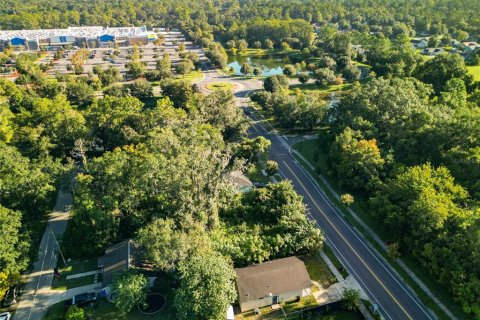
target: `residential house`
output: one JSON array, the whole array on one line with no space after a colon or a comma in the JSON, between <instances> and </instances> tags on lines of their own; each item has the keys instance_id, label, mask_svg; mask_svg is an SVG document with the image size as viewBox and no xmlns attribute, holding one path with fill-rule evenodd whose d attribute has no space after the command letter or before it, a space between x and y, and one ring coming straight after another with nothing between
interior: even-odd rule
<instances>
[{"instance_id":1,"label":"residential house","mask_svg":"<svg viewBox=\"0 0 480 320\"><path fill-rule=\"evenodd\" d=\"M413 38L410 42L413 48L420 49L422 49L427 48L428 44L428 39L424 38Z\"/></svg>"},{"instance_id":2,"label":"residential house","mask_svg":"<svg viewBox=\"0 0 480 320\"><path fill-rule=\"evenodd\" d=\"M464 46L464 53L468 54L476 50L476 49L480 49L480 44L479 44L475 42L463 42Z\"/></svg>"},{"instance_id":3,"label":"residential house","mask_svg":"<svg viewBox=\"0 0 480 320\"><path fill-rule=\"evenodd\" d=\"M126 240L109 247L105 250L105 255L98 258L98 267L102 269L102 282L104 287L112 284L114 275L115 274L124 270L128 269L131 265L131 240Z\"/></svg>"},{"instance_id":4,"label":"residential house","mask_svg":"<svg viewBox=\"0 0 480 320\"><path fill-rule=\"evenodd\" d=\"M438 55L442 53L445 53L445 50L442 48L425 48L424 50L423 48L422 54L429 56L434 56Z\"/></svg>"},{"instance_id":5,"label":"residential house","mask_svg":"<svg viewBox=\"0 0 480 320\"><path fill-rule=\"evenodd\" d=\"M450 44L451 44L452 47L457 48L462 46L462 43L459 41L455 39L453 39Z\"/></svg>"},{"instance_id":6,"label":"residential house","mask_svg":"<svg viewBox=\"0 0 480 320\"><path fill-rule=\"evenodd\" d=\"M236 282L238 293L240 308L242 312L280 303L284 301L290 301L299 299L310 294L311 280L305 266L304 262L296 257L289 257L240 268L235 269L237 277Z\"/></svg>"}]
</instances>

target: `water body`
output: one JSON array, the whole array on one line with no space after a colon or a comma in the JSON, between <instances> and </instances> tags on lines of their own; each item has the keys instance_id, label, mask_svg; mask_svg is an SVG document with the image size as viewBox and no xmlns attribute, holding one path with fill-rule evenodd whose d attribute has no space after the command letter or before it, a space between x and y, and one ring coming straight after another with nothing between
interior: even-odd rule
<instances>
[{"instance_id":1,"label":"water body","mask_svg":"<svg viewBox=\"0 0 480 320\"><path fill-rule=\"evenodd\" d=\"M240 70L243 63L249 63L254 67L258 67L262 69L262 73L261 76L269 76L281 74L283 73L283 65L290 63L288 56L264 56L260 57L238 56L233 56L229 55L228 60L228 68L232 67L234 70L234 75L242 75Z\"/></svg>"}]
</instances>

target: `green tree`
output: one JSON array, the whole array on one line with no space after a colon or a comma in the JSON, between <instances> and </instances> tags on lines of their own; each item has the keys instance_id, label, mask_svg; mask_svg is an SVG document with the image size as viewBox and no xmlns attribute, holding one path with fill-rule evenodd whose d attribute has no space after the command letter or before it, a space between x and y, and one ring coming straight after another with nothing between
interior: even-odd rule
<instances>
[{"instance_id":1,"label":"green tree","mask_svg":"<svg viewBox=\"0 0 480 320\"><path fill-rule=\"evenodd\" d=\"M224 257L217 253L213 252L212 253L200 255L194 255L180 264L179 271L180 287L177 289L174 302L177 310L177 319L202 319L223 320L228 307L236 298L236 290L234 285L235 273L232 266Z\"/></svg>"},{"instance_id":2,"label":"green tree","mask_svg":"<svg viewBox=\"0 0 480 320\"><path fill-rule=\"evenodd\" d=\"M219 129L223 135L224 139L230 141L239 137L245 134L248 126L248 124L241 110L236 103L235 97L230 90L218 90L206 96L205 95L197 94L192 98L188 104L188 108L197 112L201 119L200 121L208 123Z\"/></svg>"},{"instance_id":3,"label":"green tree","mask_svg":"<svg viewBox=\"0 0 480 320\"><path fill-rule=\"evenodd\" d=\"M156 61L156 70L160 72L159 73L161 79L166 79L171 77L172 76L172 72L171 70L172 68L170 56L168 53L165 53L162 59Z\"/></svg>"},{"instance_id":4,"label":"green tree","mask_svg":"<svg viewBox=\"0 0 480 320\"><path fill-rule=\"evenodd\" d=\"M242 39L236 41L236 48L241 52L245 51L248 47L248 42L246 40Z\"/></svg>"},{"instance_id":5,"label":"green tree","mask_svg":"<svg viewBox=\"0 0 480 320\"><path fill-rule=\"evenodd\" d=\"M21 126L21 130L17 131L17 143L22 145L23 150L27 152L31 155L36 156L50 152L54 155L60 157L68 156L73 147L75 140L83 137L87 134L86 121L81 112L79 112L75 106L71 106L63 95L58 95L52 100L45 98L34 100L33 105L30 111L24 109L16 118L17 125Z\"/></svg>"},{"instance_id":6,"label":"green tree","mask_svg":"<svg viewBox=\"0 0 480 320\"><path fill-rule=\"evenodd\" d=\"M195 69L195 67L193 63L190 59L186 58L181 61L175 66L176 72L184 76L189 73Z\"/></svg>"},{"instance_id":7,"label":"green tree","mask_svg":"<svg viewBox=\"0 0 480 320\"><path fill-rule=\"evenodd\" d=\"M10 142L14 135L14 131L13 124L14 115L6 105L0 105L0 141L9 142Z\"/></svg>"},{"instance_id":8,"label":"green tree","mask_svg":"<svg viewBox=\"0 0 480 320\"><path fill-rule=\"evenodd\" d=\"M273 176L274 175L278 172L279 168L279 167L278 163L272 160L268 160L266 163L266 168L265 170L269 176Z\"/></svg>"},{"instance_id":9,"label":"green tree","mask_svg":"<svg viewBox=\"0 0 480 320\"><path fill-rule=\"evenodd\" d=\"M126 75L132 79L136 79L142 77L144 74L146 70L146 69L145 65L142 62L134 61L133 62L127 63L125 67L127 68L127 70Z\"/></svg>"},{"instance_id":10,"label":"green tree","mask_svg":"<svg viewBox=\"0 0 480 320\"><path fill-rule=\"evenodd\" d=\"M340 198L341 202L348 207L350 207L354 202L354 198L351 194L347 193L343 194L342 194Z\"/></svg>"},{"instance_id":11,"label":"green tree","mask_svg":"<svg viewBox=\"0 0 480 320\"><path fill-rule=\"evenodd\" d=\"M148 287L148 280L146 276L130 269L115 277L112 290L115 294L113 304L121 311L125 313L129 312L134 306L145 303Z\"/></svg>"},{"instance_id":12,"label":"green tree","mask_svg":"<svg viewBox=\"0 0 480 320\"><path fill-rule=\"evenodd\" d=\"M430 239L440 232L450 217L461 214L456 204L466 199L468 194L465 189L455 183L449 171L445 167L434 168L429 164L408 168L404 173L400 174L386 184L372 199L372 206L376 211L378 219L387 227L394 239L401 240L414 250L417 246L423 246L425 240Z\"/></svg>"},{"instance_id":13,"label":"green tree","mask_svg":"<svg viewBox=\"0 0 480 320\"><path fill-rule=\"evenodd\" d=\"M265 39L263 43L263 47L266 49L273 49L274 46L273 41L272 41L269 39Z\"/></svg>"},{"instance_id":14,"label":"green tree","mask_svg":"<svg viewBox=\"0 0 480 320\"><path fill-rule=\"evenodd\" d=\"M266 158L268 154L268 151L271 145L271 141L261 136L252 139L244 138L236 147L235 153L236 157L242 158L247 161L247 164L253 162L260 160L258 159Z\"/></svg>"},{"instance_id":15,"label":"green tree","mask_svg":"<svg viewBox=\"0 0 480 320\"><path fill-rule=\"evenodd\" d=\"M65 315L65 320L84 320L85 318L85 313L83 309L75 305L73 305L69 307Z\"/></svg>"},{"instance_id":16,"label":"green tree","mask_svg":"<svg viewBox=\"0 0 480 320\"><path fill-rule=\"evenodd\" d=\"M440 92L448 81L453 78L465 79L467 75L467 70L463 58L458 54L441 54L427 61L418 68L418 75L419 79L432 85L436 93Z\"/></svg>"},{"instance_id":17,"label":"green tree","mask_svg":"<svg viewBox=\"0 0 480 320\"><path fill-rule=\"evenodd\" d=\"M337 64L335 60L329 56L326 55L321 57L320 58L317 64L317 66L320 68L328 68L334 71L336 70L336 68Z\"/></svg>"},{"instance_id":18,"label":"green tree","mask_svg":"<svg viewBox=\"0 0 480 320\"><path fill-rule=\"evenodd\" d=\"M342 71L342 73L346 81L352 82L360 79L361 73L360 69L356 66L352 64L348 64Z\"/></svg>"},{"instance_id":19,"label":"green tree","mask_svg":"<svg viewBox=\"0 0 480 320\"><path fill-rule=\"evenodd\" d=\"M67 98L71 103L80 107L84 107L90 104L93 100L94 90L91 86L86 83L82 81L77 81L73 82L68 82L66 85L66 94Z\"/></svg>"},{"instance_id":20,"label":"green tree","mask_svg":"<svg viewBox=\"0 0 480 320\"><path fill-rule=\"evenodd\" d=\"M299 77L299 82L303 84L307 83L309 81L310 77L308 73L304 72L303 72L299 74L298 79Z\"/></svg>"},{"instance_id":21,"label":"green tree","mask_svg":"<svg viewBox=\"0 0 480 320\"><path fill-rule=\"evenodd\" d=\"M288 64L289 65L285 65L283 69L283 74L290 77L295 75L297 72L296 68L292 65Z\"/></svg>"},{"instance_id":22,"label":"green tree","mask_svg":"<svg viewBox=\"0 0 480 320\"><path fill-rule=\"evenodd\" d=\"M352 190L361 191L365 190L372 191L379 187L381 180L380 180L385 162L381 155L375 139L367 140L358 137L358 132L355 132L349 128L346 128L343 133L337 136L334 143L331 148L330 154L332 161L332 165L336 171L338 180L340 185L351 188Z\"/></svg>"},{"instance_id":23,"label":"green tree","mask_svg":"<svg viewBox=\"0 0 480 320\"><path fill-rule=\"evenodd\" d=\"M147 81L143 79L139 79L127 85L130 95L139 99L145 99L149 98L153 96L153 88L150 82Z\"/></svg>"},{"instance_id":24,"label":"green tree","mask_svg":"<svg viewBox=\"0 0 480 320\"><path fill-rule=\"evenodd\" d=\"M187 234L178 229L172 219L157 219L138 231L137 240L139 245L145 248L145 258L149 261L153 262L156 268L165 271L172 271L176 269L179 262L187 258L191 242Z\"/></svg>"},{"instance_id":25,"label":"green tree","mask_svg":"<svg viewBox=\"0 0 480 320\"><path fill-rule=\"evenodd\" d=\"M334 73L331 69L327 68L320 68L315 70L313 76L316 80L315 82L322 87L326 87L329 85L335 84L336 78L336 77Z\"/></svg>"},{"instance_id":26,"label":"green tree","mask_svg":"<svg viewBox=\"0 0 480 320\"><path fill-rule=\"evenodd\" d=\"M263 71L262 70L262 69L258 67L254 67L253 70L254 77L255 76L257 77L261 75Z\"/></svg>"},{"instance_id":27,"label":"green tree","mask_svg":"<svg viewBox=\"0 0 480 320\"><path fill-rule=\"evenodd\" d=\"M289 81L287 77L284 75L273 75L275 76L270 76L265 79L264 82L263 86L265 90L271 92L275 92L287 89L289 85Z\"/></svg>"},{"instance_id":28,"label":"green tree","mask_svg":"<svg viewBox=\"0 0 480 320\"><path fill-rule=\"evenodd\" d=\"M138 141L139 136L138 134L141 129L142 121L141 122L143 103L134 97L119 97L105 96L104 98L96 101L89 109L87 116L88 122L94 136L105 150L111 150L119 146Z\"/></svg>"},{"instance_id":29,"label":"green tree","mask_svg":"<svg viewBox=\"0 0 480 320\"><path fill-rule=\"evenodd\" d=\"M28 262L28 257L26 256L29 246L28 236L21 230L22 225L21 221L22 217L21 212L8 209L0 204L0 231L2 235L2 240L0 243L0 295L4 295L6 291L14 281L27 266ZM0 192L2 192L2 184L0 181Z\"/></svg>"},{"instance_id":30,"label":"green tree","mask_svg":"<svg viewBox=\"0 0 480 320\"><path fill-rule=\"evenodd\" d=\"M196 91L195 87L188 81L165 81L161 83L161 87L163 96L169 97L176 107L180 107L185 108L187 103L189 99L191 99Z\"/></svg>"},{"instance_id":31,"label":"green tree","mask_svg":"<svg viewBox=\"0 0 480 320\"><path fill-rule=\"evenodd\" d=\"M248 63L243 63L241 66L241 70L240 70L243 75L244 73L244 76L248 76L247 75L252 73L253 71L253 70L252 66Z\"/></svg>"},{"instance_id":32,"label":"green tree","mask_svg":"<svg viewBox=\"0 0 480 320\"><path fill-rule=\"evenodd\" d=\"M360 293L358 290L351 288L344 288L343 292L342 293L342 302L345 308L349 311L353 311L357 310L360 306Z\"/></svg>"}]
</instances>

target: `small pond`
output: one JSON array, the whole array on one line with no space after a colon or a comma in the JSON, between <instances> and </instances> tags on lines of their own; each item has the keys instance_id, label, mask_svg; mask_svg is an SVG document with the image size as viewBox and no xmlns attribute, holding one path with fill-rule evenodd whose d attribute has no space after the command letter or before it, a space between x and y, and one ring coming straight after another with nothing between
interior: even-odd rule
<instances>
[{"instance_id":1,"label":"small pond","mask_svg":"<svg viewBox=\"0 0 480 320\"><path fill-rule=\"evenodd\" d=\"M289 57L285 56L258 56L253 57L243 56L233 56L229 55L228 60L228 68L233 67L234 71L234 75L242 75L240 70L243 63L250 63L254 67L259 67L263 70L261 76L270 76L284 73L283 72L283 66L290 63Z\"/></svg>"}]
</instances>

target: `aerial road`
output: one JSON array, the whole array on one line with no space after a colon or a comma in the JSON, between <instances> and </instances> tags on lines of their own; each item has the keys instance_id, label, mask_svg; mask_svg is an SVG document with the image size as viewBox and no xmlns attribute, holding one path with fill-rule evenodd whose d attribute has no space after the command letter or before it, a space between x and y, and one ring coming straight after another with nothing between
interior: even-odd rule
<instances>
[{"instance_id":1,"label":"aerial road","mask_svg":"<svg viewBox=\"0 0 480 320\"><path fill-rule=\"evenodd\" d=\"M344 218L319 188L310 175L301 167L290 153L290 147L285 139L261 124L255 115L251 115L252 120L251 135L256 136L263 136L271 141L270 158L278 163L282 177L291 181L296 191L304 197L304 202L308 209L309 216L316 221L325 234L327 243L332 249L348 271L357 281L374 304L378 306L380 312L385 319L396 320L432 320L436 318L433 314L403 282L392 270L388 264ZM240 104L245 109L247 101L245 97L249 91L245 90L236 94Z\"/></svg>"}]
</instances>

